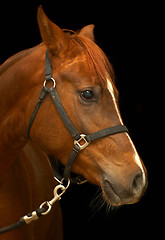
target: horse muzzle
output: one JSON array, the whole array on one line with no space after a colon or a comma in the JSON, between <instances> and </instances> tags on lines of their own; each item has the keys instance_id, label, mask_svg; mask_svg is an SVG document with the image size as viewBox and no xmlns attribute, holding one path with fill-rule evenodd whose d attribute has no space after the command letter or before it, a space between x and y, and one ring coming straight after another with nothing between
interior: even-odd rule
<instances>
[{"instance_id":1,"label":"horse muzzle","mask_svg":"<svg viewBox=\"0 0 165 240\"><path fill-rule=\"evenodd\" d=\"M107 175L105 174L102 179L102 183L101 187L103 192L103 196L106 202L111 205L118 206L126 204L133 204L139 201L140 199L143 195L146 190L147 186L147 178L141 170L140 167L139 169L123 179L119 177L112 175Z\"/></svg>"}]
</instances>

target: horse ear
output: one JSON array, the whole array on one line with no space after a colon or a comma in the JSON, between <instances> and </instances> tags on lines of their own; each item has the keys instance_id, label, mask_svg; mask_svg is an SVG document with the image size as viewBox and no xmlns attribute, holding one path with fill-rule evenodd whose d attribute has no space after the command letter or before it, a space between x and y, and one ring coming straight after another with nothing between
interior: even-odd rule
<instances>
[{"instance_id":1,"label":"horse ear","mask_svg":"<svg viewBox=\"0 0 165 240\"><path fill-rule=\"evenodd\" d=\"M69 43L69 39L67 35L64 32L64 31L51 21L48 18L44 12L42 6L39 6L38 9L37 14L37 18L40 31L42 39L50 51L54 54L58 54L62 51L65 51L68 47Z\"/></svg>"},{"instance_id":2,"label":"horse ear","mask_svg":"<svg viewBox=\"0 0 165 240\"><path fill-rule=\"evenodd\" d=\"M90 39L90 40L95 41L94 33L94 29L95 25L91 24L89 25L88 25L84 27L80 30L79 35L84 36Z\"/></svg>"}]
</instances>

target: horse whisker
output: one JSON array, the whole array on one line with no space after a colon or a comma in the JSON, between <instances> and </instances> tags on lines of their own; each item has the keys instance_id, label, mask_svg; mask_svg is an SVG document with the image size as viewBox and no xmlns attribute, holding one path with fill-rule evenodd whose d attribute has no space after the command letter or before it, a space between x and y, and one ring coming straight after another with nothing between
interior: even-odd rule
<instances>
[{"instance_id":1,"label":"horse whisker","mask_svg":"<svg viewBox=\"0 0 165 240\"><path fill-rule=\"evenodd\" d=\"M109 213L113 208L112 205L108 204L104 199L102 195L102 191L101 188L98 188L98 189L94 195L91 201L90 206L92 209L92 213L90 219L89 217L89 221L99 212L103 209L105 209L106 216L108 217Z\"/></svg>"}]
</instances>

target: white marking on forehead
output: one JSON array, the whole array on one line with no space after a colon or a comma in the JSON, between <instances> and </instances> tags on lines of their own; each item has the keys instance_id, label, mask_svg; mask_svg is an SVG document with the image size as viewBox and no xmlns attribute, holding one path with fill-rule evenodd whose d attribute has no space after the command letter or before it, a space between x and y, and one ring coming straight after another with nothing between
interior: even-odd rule
<instances>
[{"instance_id":1,"label":"white marking on forehead","mask_svg":"<svg viewBox=\"0 0 165 240\"><path fill-rule=\"evenodd\" d=\"M140 158L134 145L129 135L126 132L126 134L131 145L134 151L135 155L134 160L137 165L138 165L142 172L143 176L143 184L145 184L145 174ZM114 103L115 109L119 118L121 124L123 125L123 121L122 121L121 117L116 101L114 94L114 91L113 86L110 80L107 77L107 88L109 91L112 97Z\"/></svg>"},{"instance_id":2,"label":"white marking on forehead","mask_svg":"<svg viewBox=\"0 0 165 240\"><path fill-rule=\"evenodd\" d=\"M131 144L135 154L135 158L134 158L136 163L140 168L142 172L143 176L143 184L145 184L145 174L144 169L141 162L140 158L134 145L129 135L126 133L127 136L130 143Z\"/></svg>"},{"instance_id":3,"label":"white marking on forehead","mask_svg":"<svg viewBox=\"0 0 165 240\"><path fill-rule=\"evenodd\" d=\"M111 95L114 103L115 109L116 111L121 124L123 125L123 122L118 108L114 94L114 91L111 81L107 78L106 77L107 81L107 88Z\"/></svg>"}]
</instances>

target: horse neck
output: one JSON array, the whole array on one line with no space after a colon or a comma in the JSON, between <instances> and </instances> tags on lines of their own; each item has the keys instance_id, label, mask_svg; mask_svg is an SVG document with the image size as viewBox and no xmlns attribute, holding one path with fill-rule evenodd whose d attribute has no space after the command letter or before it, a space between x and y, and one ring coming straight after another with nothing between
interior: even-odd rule
<instances>
[{"instance_id":1,"label":"horse neck","mask_svg":"<svg viewBox=\"0 0 165 240\"><path fill-rule=\"evenodd\" d=\"M33 77L39 71L42 66L41 63L44 64L44 55L45 47L41 44L33 48L22 52L10 58L1 66L0 71L0 101L1 103L0 114L0 168L2 171L1 163L5 167L7 163L7 159L13 161L15 157L26 143L27 141L27 127L26 110L28 102L28 95L30 99L31 94L29 89L32 87ZM3 163L5 160L5 164Z\"/></svg>"}]
</instances>

